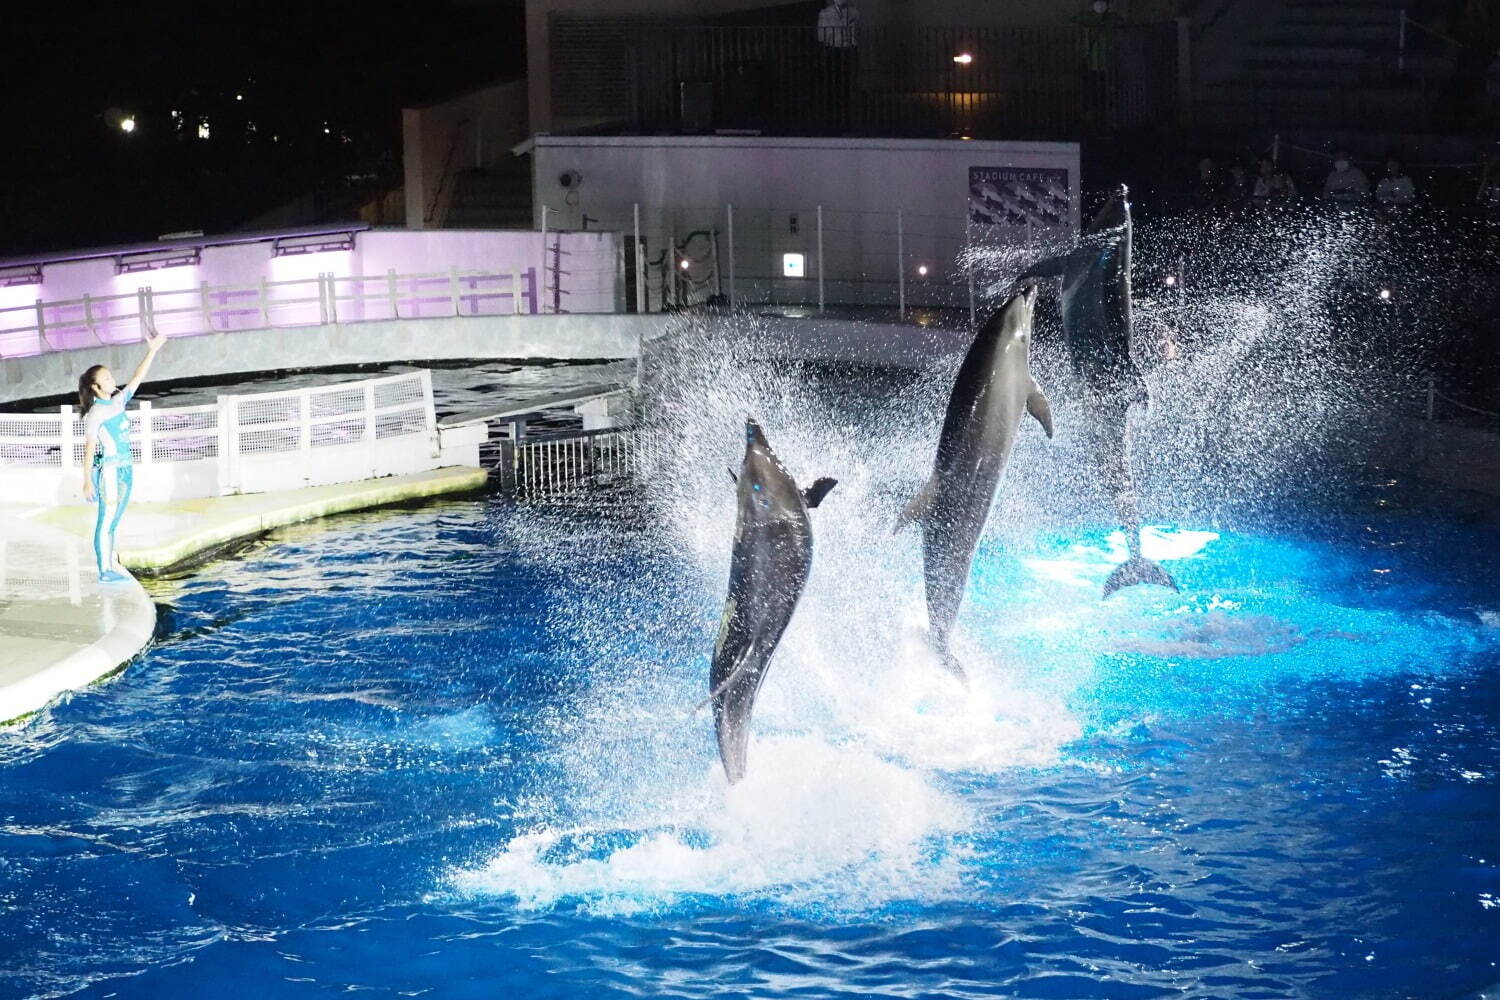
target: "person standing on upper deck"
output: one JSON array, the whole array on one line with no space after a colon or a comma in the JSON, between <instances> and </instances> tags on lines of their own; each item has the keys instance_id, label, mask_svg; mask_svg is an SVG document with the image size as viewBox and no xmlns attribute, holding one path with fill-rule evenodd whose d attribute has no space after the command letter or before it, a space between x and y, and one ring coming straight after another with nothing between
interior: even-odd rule
<instances>
[{"instance_id":1,"label":"person standing on upper deck","mask_svg":"<svg viewBox=\"0 0 1500 1000\"><path fill-rule=\"evenodd\" d=\"M857 67L858 28L860 17L858 9L843 0L830 0L820 12L817 21L816 36L823 54L825 99L831 130L842 132L849 128Z\"/></svg>"}]
</instances>

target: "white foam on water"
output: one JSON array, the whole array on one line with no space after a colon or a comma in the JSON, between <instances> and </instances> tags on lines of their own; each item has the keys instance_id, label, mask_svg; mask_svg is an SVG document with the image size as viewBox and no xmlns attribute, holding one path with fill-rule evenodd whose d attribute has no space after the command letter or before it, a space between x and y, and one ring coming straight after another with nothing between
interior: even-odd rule
<instances>
[{"instance_id":1,"label":"white foam on water","mask_svg":"<svg viewBox=\"0 0 1500 1000\"><path fill-rule=\"evenodd\" d=\"M812 736L761 737L751 748L752 764L744 781L728 788L716 763L702 778L703 796L674 813L654 815L636 828L544 829L515 837L483 865L453 873L450 883L461 892L513 897L524 908L550 907L569 900L594 913L628 913L659 908L695 896L767 897L783 904L810 900L827 907L864 910L900 900L945 898L959 892L958 855L942 846L939 839L968 827L965 807L955 796L939 790L917 772L857 748L839 747Z\"/></svg>"}]
</instances>

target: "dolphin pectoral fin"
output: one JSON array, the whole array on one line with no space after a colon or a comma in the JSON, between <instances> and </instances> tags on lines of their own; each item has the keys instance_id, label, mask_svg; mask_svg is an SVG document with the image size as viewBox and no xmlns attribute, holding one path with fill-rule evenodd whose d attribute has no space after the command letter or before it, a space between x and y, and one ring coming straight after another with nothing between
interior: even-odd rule
<instances>
[{"instance_id":1,"label":"dolphin pectoral fin","mask_svg":"<svg viewBox=\"0 0 1500 1000\"><path fill-rule=\"evenodd\" d=\"M1174 579L1158 564L1141 556L1132 556L1112 572L1105 583L1103 596L1107 598L1115 592L1125 587L1137 585L1157 585L1170 588L1175 591L1179 589Z\"/></svg>"},{"instance_id":2,"label":"dolphin pectoral fin","mask_svg":"<svg viewBox=\"0 0 1500 1000\"><path fill-rule=\"evenodd\" d=\"M1027 411L1039 422L1048 438L1053 438L1054 428L1049 401L1039 386L1034 383L1033 390L1026 400Z\"/></svg>"},{"instance_id":3,"label":"dolphin pectoral fin","mask_svg":"<svg viewBox=\"0 0 1500 1000\"><path fill-rule=\"evenodd\" d=\"M727 467L727 470L732 482L733 482L737 485L738 481L738 477L732 467Z\"/></svg>"},{"instance_id":4,"label":"dolphin pectoral fin","mask_svg":"<svg viewBox=\"0 0 1500 1000\"><path fill-rule=\"evenodd\" d=\"M899 514L892 533L898 533L908 524L921 521L925 516L932 502L936 489L937 479L935 473L910 502L903 509Z\"/></svg>"},{"instance_id":5,"label":"dolphin pectoral fin","mask_svg":"<svg viewBox=\"0 0 1500 1000\"><path fill-rule=\"evenodd\" d=\"M837 483L837 479L822 477L801 492L806 505L809 509L816 508Z\"/></svg>"},{"instance_id":6,"label":"dolphin pectoral fin","mask_svg":"<svg viewBox=\"0 0 1500 1000\"><path fill-rule=\"evenodd\" d=\"M739 661L720 684L711 689L709 695L695 707L694 712L698 712L724 694L744 673L749 664L753 661L754 644L753 643L741 653Z\"/></svg>"}]
</instances>

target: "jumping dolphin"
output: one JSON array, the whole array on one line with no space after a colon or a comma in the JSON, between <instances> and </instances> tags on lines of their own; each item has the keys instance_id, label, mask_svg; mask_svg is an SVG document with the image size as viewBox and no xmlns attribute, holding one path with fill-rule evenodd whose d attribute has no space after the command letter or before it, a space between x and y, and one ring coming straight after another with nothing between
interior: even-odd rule
<instances>
[{"instance_id":1,"label":"jumping dolphin","mask_svg":"<svg viewBox=\"0 0 1500 1000\"><path fill-rule=\"evenodd\" d=\"M1122 185L1089 225L1079 249L1039 262L1018 277L1017 283L1054 276L1062 279L1061 307L1064 338L1074 371L1083 381L1090 415L1084 430L1098 472L1122 522L1130 556L1109 575L1104 588L1105 597L1122 588L1138 584L1155 584L1177 589L1175 581L1162 567L1141 555L1139 504L1129 463L1128 414L1131 403L1150 404L1145 382L1132 357L1131 268L1132 227L1127 189Z\"/></svg>"},{"instance_id":2,"label":"jumping dolphin","mask_svg":"<svg viewBox=\"0 0 1500 1000\"><path fill-rule=\"evenodd\" d=\"M1050 439L1053 431L1049 402L1030 372L1029 357L1033 310L1037 293L1034 285L1013 296L983 327L961 363L949 400L931 478L899 516L897 529L912 521L920 522L923 532L924 568L930 641L945 667L966 683L966 674L949 648L950 636L964 594L972 562L996 489L1014 445L1024 411L1036 418Z\"/></svg>"},{"instance_id":3,"label":"jumping dolphin","mask_svg":"<svg viewBox=\"0 0 1500 1000\"><path fill-rule=\"evenodd\" d=\"M746 450L736 482L738 511L728 593L710 672L710 696L721 758L730 785L745 775L750 720L755 700L772 655L794 611L810 570L813 547L808 509L817 507L837 481L820 477L806 491L799 491L791 475L772 451L759 424L752 419L746 422Z\"/></svg>"}]
</instances>

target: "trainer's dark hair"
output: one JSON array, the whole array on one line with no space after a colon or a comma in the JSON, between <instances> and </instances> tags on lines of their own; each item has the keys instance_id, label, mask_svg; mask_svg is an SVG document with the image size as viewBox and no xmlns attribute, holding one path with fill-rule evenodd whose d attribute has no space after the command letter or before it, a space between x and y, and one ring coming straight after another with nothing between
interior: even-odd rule
<instances>
[{"instance_id":1,"label":"trainer's dark hair","mask_svg":"<svg viewBox=\"0 0 1500 1000\"><path fill-rule=\"evenodd\" d=\"M94 382L97 376L107 366L96 364L85 370L78 380L78 395L81 414L86 415L93 404L96 394Z\"/></svg>"}]
</instances>

